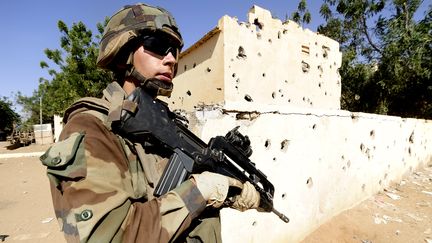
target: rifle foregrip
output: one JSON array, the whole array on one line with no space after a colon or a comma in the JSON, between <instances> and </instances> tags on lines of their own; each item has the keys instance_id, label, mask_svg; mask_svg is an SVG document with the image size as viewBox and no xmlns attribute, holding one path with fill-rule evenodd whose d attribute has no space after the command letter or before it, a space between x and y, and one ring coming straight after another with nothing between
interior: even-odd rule
<instances>
[{"instance_id":1,"label":"rifle foregrip","mask_svg":"<svg viewBox=\"0 0 432 243\"><path fill-rule=\"evenodd\" d=\"M188 178L191 173L192 169L194 165L194 160L179 149L175 149L174 152L170 158L166 167L154 191L154 196L158 197L167 193L173 189L177 187Z\"/></svg>"}]
</instances>

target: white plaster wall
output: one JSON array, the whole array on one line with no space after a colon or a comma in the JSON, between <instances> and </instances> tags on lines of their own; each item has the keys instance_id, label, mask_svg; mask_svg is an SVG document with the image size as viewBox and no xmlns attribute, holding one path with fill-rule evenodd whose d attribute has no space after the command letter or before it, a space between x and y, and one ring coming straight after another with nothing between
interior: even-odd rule
<instances>
[{"instance_id":1,"label":"white plaster wall","mask_svg":"<svg viewBox=\"0 0 432 243\"><path fill-rule=\"evenodd\" d=\"M59 139L61 132L63 128L63 126L62 117L58 115L54 115L54 142L60 141L59 140Z\"/></svg>"},{"instance_id":2,"label":"white plaster wall","mask_svg":"<svg viewBox=\"0 0 432 243\"><path fill-rule=\"evenodd\" d=\"M271 113L268 107L261 108L268 111L253 115L254 119L238 119L239 113L227 113L219 109L207 113L202 111L197 112L200 122L196 123L200 128L204 141L208 141L210 137L224 134L236 125L241 125L240 131L249 136L253 147L252 161L256 162L258 168L266 174L275 187L274 205L277 210L287 215L291 221L287 224L281 221L276 215L269 213L260 213L253 210L242 213L229 209L222 210L222 232L224 242L298 242L327 220L344 210L352 207L379 191L390 183L399 181L403 175L422 165L431 162L432 153L429 149L432 145L432 122L428 121L349 112L345 111L315 110L294 110L286 108Z\"/></svg>"},{"instance_id":3,"label":"white plaster wall","mask_svg":"<svg viewBox=\"0 0 432 243\"><path fill-rule=\"evenodd\" d=\"M293 22L283 23L279 20L273 19L268 11L255 6L250 11L247 23L238 23L236 19L225 16L220 19L217 27L182 55L179 64L179 75L175 80L175 89L171 98L167 100L173 110L180 108L189 112L191 128L206 141L213 136L222 135L237 125L241 126L240 131L250 137L254 152L251 158L274 184L276 190L274 202L275 208L289 217L291 223L285 224L274 214L249 211L241 213L230 209L222 209L222 232L224 242L298 242L324 222L342 211L352 207L394 182L398 182L405 175L417 167L431 162L432 121L419 120L344 111L340 110L340 100L341 85L338 70L342 59L338 43L326 37L301 28ZM303 73L302 62L309 64L309 71Z\"/></svg>"},{"instance_id":4,"label":"white plaster wall","mask_svg":"<svg viewBox=\"0 0 432 243\"><path fill-rule=\"evenodd\" d=\"M224 16L219 23L224 35L225 69L224 77L225 83L225 106L227 110L244 109L256 106L256 104L274 104L279 105L312 108L339 109L341 90L340 78L337 71L341 64L341 56L338 43L331 39L302 28L293 22L282 23L279 19L273 19L269 11L255 6L249 11L247 23L238 23L236 19ZM303 71L302 64L310 66L307 70ZM325 58L323 54L323 46L326 50Z\"/></svg>"},{"instance_id":5,"label":"white plaster wall","mask_svg":"<svg viewBox=\"0 0 432 243\"><path fill-rule=\"evenodd\" d=\"M194 47L182 54L178 67L178 74L174 81L174 90L170 99L163 99L169 104L171 109L179 109L191 111L203 104L211 105L222 103L224 99L223 66L223 41L221 40L220 31L216 28L205 37Z\"/></svg>"},{"instance_id":6,"label":"white plaster wall","mask_svg":"<svg viewBox=\"0 0 432 243\"><path fill-rule=\"evenodd\" d=\"M179 72L174 81L175 89L170 99L164 99L174 109L180 109L191 111L201 105L223 105L227 110L246 109L260 104L271 104L307 108L340 109L341 84L338 69L341 64L341 55L338 42L303 28L291 21L284 23L277 19L272 18L270 12L254 5L248 15L248 22L240 23L234 18L225 15L220 19L216 28L210 32L181 55L178 67Z\"/></svg>"}]
</instances>

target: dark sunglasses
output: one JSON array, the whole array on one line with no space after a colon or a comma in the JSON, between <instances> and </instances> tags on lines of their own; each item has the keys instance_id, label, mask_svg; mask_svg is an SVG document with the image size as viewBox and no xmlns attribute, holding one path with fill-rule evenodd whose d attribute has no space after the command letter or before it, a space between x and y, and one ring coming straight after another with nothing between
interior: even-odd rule
<instances>
[{"instance_id":1,"label":"dark sunglasses","mask_svg":"<svg viewBox=\"0 0 432 243\"><path fill-rule=\"evenodd\" d=\"M145 50L147 50L161 56L167 56L170 51L176 60L180 51L179 47L174 44L174 43L170 42L163 38L151 36L146 36L142 38L142 44Z\"/></svg>"}]
</instances>

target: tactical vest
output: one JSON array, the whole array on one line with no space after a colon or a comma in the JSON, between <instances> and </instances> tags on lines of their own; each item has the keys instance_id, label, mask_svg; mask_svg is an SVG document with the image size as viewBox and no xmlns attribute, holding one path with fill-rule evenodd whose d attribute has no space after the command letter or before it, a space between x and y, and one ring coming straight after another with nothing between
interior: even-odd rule
<instances>
[{"instance_id":1,"label":"tactical vest","mask_svg":"<svg viewBox=\"0 0 432 243\"><path fill-rule=\"evenodd\" d=\"M66 124L70 117L78 113L83 113L92 115L99 119L109 130L114 132L112 128L112 123L120 120L122 110L133 111L136 109L136 104L126 99L127 94L125 92L117 82L111 82L103 92L103 98L85 97L78 100L67 109L63 118L63 123ZM146 181L145 190L146 192L144 196L148 201L154 198L153 194L154 188L162 174L168 160L167 159L153 160L148 160L148 155L142 145L138 143L134 143L121 136L116 134L122 145L124 151L134 150L139 161L142 166ZM221 227L220 223L219 212L217 211L203 217L193 223L188 231L183 233L185 235L175 242L221 242Z\"/></svg>"},{"instance_id":2,"label":"tactical vest","mask_svg":"<svg viewBox=\"0 0 432 243\"><path fill-rule=\"evenodd\" d=\"M125 92L117 82L111 82L103 92L103 98L85 97L80 99L71 105L65 112L63 119L63 123L66 124L70 117L78 113L82 113L89 114L101 120L108 130L112 131L112 123L120 120L121 112L123 110L133 111L136 107L134 103L124 98L128 95ZM115 133L122 145L124 151L134 150L143 169L147 183L146 188L147 196L147 200L151 200L153 197L153 191L166 165L167 159L160 159L159 161L151 160L150 162L142 145L138 143L134 143L127 139Z\"/></svg>"}]
</instances>

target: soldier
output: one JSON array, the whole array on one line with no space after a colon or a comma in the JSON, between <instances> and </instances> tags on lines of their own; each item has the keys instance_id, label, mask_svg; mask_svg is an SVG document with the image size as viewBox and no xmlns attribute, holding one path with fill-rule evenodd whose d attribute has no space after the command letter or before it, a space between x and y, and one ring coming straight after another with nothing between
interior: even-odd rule
<instances>
[{"instance_id":1,"label":"soldier","mask_svg":"<svg viewBox=\"0 0 432 243\"><path fill-rule=\"evenodd\" d=\"M259 194L250 183L242 183L232 178L209 172L193 175L178 187L166 194L156 198L153 195L153 190L167 162L167 156L164 151L150 144L135 143L127 138L127 134L118 133L113 124L121 119L122 110L127 109L127 98L139 87L146 87L146 91L155 96L162 95L169 96L173 87L172 82L177 70L178 55L183 45L183 41L173 17L164 9L143 4L126 6L112 16L104 32L97 62L98 66L113 71L116 80L104 90L104 98L85 98L72 105L65 113L64 120L65 126L58 141L40 159L47 168L54 208L61 228L68 242L191 242L221 242L219 210L226 198L229 185L243 188L240 195L235 197L232 207L241 211L258 207L260 201Z\"/></svg>"}]
</instances>

